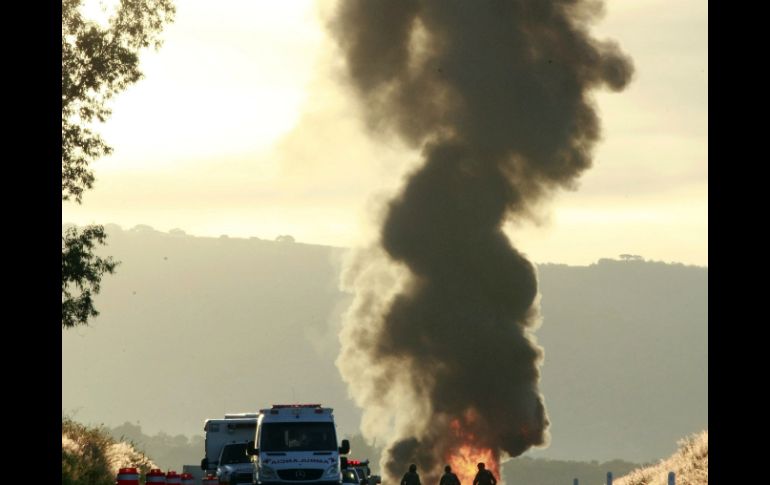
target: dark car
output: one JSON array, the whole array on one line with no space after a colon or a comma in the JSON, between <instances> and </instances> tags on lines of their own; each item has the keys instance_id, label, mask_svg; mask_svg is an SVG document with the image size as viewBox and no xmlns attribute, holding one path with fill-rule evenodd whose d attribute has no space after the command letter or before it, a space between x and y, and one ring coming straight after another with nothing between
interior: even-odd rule
<instances>
[{"instance_id":1,"label":"dark car","mask_svg":"<svg viewBox=\"0 0 770 485\"><path fill-rule=\"evenodd\" d=\"M360 481L357 474L354 470L350 469L343 469L342 472L342 483L344 484L346 483L351 484L360 485Z\"/></svg>"}]
</instances>

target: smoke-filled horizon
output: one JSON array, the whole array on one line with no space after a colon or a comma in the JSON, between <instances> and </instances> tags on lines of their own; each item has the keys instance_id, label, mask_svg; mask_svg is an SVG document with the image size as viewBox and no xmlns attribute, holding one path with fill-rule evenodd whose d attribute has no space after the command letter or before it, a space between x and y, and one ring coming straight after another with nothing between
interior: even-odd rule
<instances>
[{"instance_id":1,"label":"smoke-filled horizon","mask_svg":"<svg viewBox=\"0 0 770 485\"><path fill-rule=\"evenodd\" d=\"M371 132L385 135L392 133L422 150L423 164L409 176L401 193L387 205L379 247L360 254L344 278L357 295L344 323L338 367L363 413L362 430L369 436L391 436L380 464L388 481L398 480L411 462L431 481L437 479L444 464L488 458L495 469L500 457L519 455L531 447L547 444L549 420L539 386L539 368L544 354L531 332L539 323L537 280L533 265L514 248L501 229L507 219L527 217L534 205L555 188L571 188L580 174L591 166L592 150L600 135L600 125L590 91L604 86L619 92L631 80L632 63L613 42L591 38L587 26L601 14L601 1L496 0L482 2L423 0L341 2L329 27L345 56L352 85L359 97Z\"/></svg>"}]
</instances>

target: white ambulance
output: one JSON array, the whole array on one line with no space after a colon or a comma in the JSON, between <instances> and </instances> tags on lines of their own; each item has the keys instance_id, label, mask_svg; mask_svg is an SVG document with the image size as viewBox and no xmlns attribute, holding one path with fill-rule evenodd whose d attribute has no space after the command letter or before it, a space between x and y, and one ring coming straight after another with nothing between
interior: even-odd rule
<instances>
[{"instance_id":1,"label":"white ambulance","mask_svg":"<svg viewBox=\"0 0 770 485\"><path fill-rule=\"evenodd\" d=\"M340 485L342 481L340 455L346 455L350 450L348 440L342 440L341 446L338 445L332 408L323 408L320 404L281 404L260 410L255 440L249 452L255 456L254 483L258 485Z\"/></svg>"}]
</instances>

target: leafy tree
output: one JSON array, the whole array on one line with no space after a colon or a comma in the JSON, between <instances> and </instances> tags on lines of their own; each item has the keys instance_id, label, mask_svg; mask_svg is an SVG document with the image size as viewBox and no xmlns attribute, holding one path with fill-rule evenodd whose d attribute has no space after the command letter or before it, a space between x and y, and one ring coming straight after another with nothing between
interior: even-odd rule
<instances>
[{"instance_id":1,"label":"leafy tree","mask_svg":"<svg viewBox=\"0 0 770 485\"><path fill-rule=\"evenodd\" d=\"M173 20L175 9L171 0L120 0L106 27L84 17L81 11L83 0L62 0L62 200L82 203L83 192L93 187L94 177L90 164L98 158L110 154L112 150L93 128L94 122L104 122L111 113L107 103L112 97L140 79L139 54L142 49L160 47L159 35L164 25ZM98 293L102 274L113 272L118 263L109 258L101 258L93 254L94 247L105 242L106 236L103 226L88 226L81 231L69 228L62 236L62 328L88 323L88 318L99 314L93 306L92 295Z\"/></svg>"},{"instance_id":2,"label":"leafy tree","mask_svg":"<svg viewBox=\"0 0 770 485\"><path fill-rule=\"evenodd\" d=\"M62 237L62 327L67 328L87 322L89 317L94 317L99 314L94 308L92 294L98 293L100 289L100 282L103 272L112 273L118 263L111 258L104 259L94 255L93 250L96 244L104 244L106 237L103 226L86 226L81 233L75 228L68 228ZM77 289L77 294L72 291L73 286Z\"/></svg>"}]
</instances>

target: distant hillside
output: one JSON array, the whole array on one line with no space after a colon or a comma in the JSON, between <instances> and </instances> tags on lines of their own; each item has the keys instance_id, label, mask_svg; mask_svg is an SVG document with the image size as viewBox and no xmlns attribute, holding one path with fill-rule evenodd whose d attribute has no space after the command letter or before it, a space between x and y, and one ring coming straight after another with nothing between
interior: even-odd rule
<instances>
[{"instance_id":1,"label":"distant hillside","mask_svg":"<svg viewBox=\"0 0 770 485\"><path fill-rule=\"evenodd\" d=\"M201 435L204 419L230 412L244 412L277 402L320 402L334 407L342 436L357 435L360 411L354 406L334 364L339 348L337 336L341 315L352 298L337 288L345 249L296 243L286 236L280 242L255 239L193 237L176 230L165 234L143 225L130 230L108 225L109 246L101 252L122 261L115 274L106 277L95 303L101 314L90 326L62 332L62 408L82 421L117 426L127 421L140 425L146 434ZM538 265L544 322L536 334L546 353L541 385L552 424L550 448L529 453L531 457L582 461L622 459L643 464L671 454L675 440L708 426L707 323L708 272L706 268L639 261L604 260L586 267Z\"/></svg>"},{"instance_id":2,"label":"distant hillside","mask_svg":"<svg viewBox=\"0 0 770 485\"><path fill-rule=\"evenodd\" d=\"M184 465L198 465L203 457L204 439L203 435L195 435L189 437L182 435L171 436L162 432L152 435L145 434L140 426L127 422L114 428L104 427L105 432L117 441L129 441L138 449L152 457L153 461L159 467L165 470L171 469L178 470ZM377 461L382 448L368 446L361 435L349 436L351 448L350 459L370 460L370 466L373 474L379 474L379 465Z\"/></svg>"},{"instance_id":3,"label":"distant hillside","mask_svg":"<svg viewBox=\"0 0 770 485\"><path fill-rule=\"evenodd\" d=\"M676 485L702 485L708 483L708 429L700 433L694 434L680 441L678 451L670 457L653 466L635 470L614 482L617 485L668 485L668 472L674 472Z\"/></svg>"},{"instance_id":4,"label":"distant hillside","mask_svg":"<svg viewBox=\"0 0 770 485\"><path fill-rule=\"evenodd\" d=\"M127 422L119 426L112 428L106 427L106 431L113 439L123 441L130 441L137 449L141 450L153 459L157 466L164 470L181 470L183 465L199 465L204 455L204 439L202 435L195 435L190 438L183 435L171 436L162 432L151 436L142 432L141 426L135 425Z\"/></svg>"},{"instance_id":5,"label":"distant hillside","mask_svg":"<svg viewBox=\"0 0 770 485\"><path fill-rule=\"evenodd\" d=\"M708 273L707 268L643 261L620 261L605 259L586 267L544 265L538 266L544 323L535 334L546 351L541 385L552 424L552 443L546 453L532 455L565 459L596 460L625 459L638 462L652 461L672 453L677 439L707 427L708 421Z\"/></svg>"},{"instance_id":6,"label":"distant hillside","mask_svg":"<svg viewBox=\"0 0 770 485\"><path fill-rule=\"evenodd\" d=\"M505 483L513 485L572 485L574 478L578 479L580 484L587 485L603 485L606 480L607 472L612 472L614 476L622 475L639 467L637 464L620 460L615 460L602 463L595 461L588 462L540 459L523 457L510 460L503 465L502 472Z\"/></svg>"},{"instance_id":7,"label":"distant hillside","mask_svg":"<svg viewBox=\"0 0 770 485\"><path fill-rule=\"evenodd\" d=\"M601 463L594 461L569 461L521 457L509 460L502 466L502 477L505 483L516 485L560 485L571 484L574 478L578 478L582 484L593 485L602 485L607 472L612 471L615 476L622 476L635 469L640 468L641 464L618 460ZM145 434L140 426L129 423L125 423L117 427L104 429L116 440L129 441L138 449L149 455L161 469L181 469L184 464L198 465L203 455L203 436L196 435L189 438L183 435L171 436L162 432L152 436ZM370 466L373 474L380 474L378 459L383 449L379 446L369 446L360 435L349 436L351 448L350 459L370 460Z\"/></svg>"}]
</instances>

